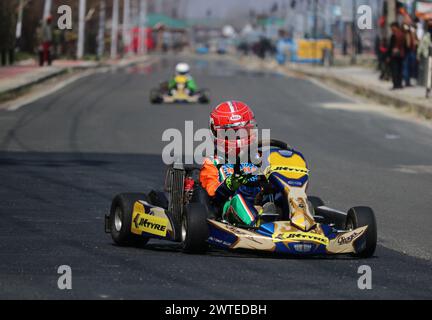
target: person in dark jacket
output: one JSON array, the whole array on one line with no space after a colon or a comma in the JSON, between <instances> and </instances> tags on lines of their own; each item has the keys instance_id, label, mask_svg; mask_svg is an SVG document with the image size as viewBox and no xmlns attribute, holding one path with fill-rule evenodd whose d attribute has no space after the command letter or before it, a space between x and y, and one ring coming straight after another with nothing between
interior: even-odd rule
<instances>
[{"instance_id":1,"label":"person in dark jacket","mask_svg":"<svg viewBox=\"0 0 432 320\"><path fill-rule=\"evenodd\" d=\"M388 52L392 76L393 84L393 90L402 89L403 87L402 80L403 82L403 64L405 56L405 51L406 47L404 34L400 28L399 23L395 22L391 24L392 35L390 39L389 48Z\"/></svg>"}]
</instances>

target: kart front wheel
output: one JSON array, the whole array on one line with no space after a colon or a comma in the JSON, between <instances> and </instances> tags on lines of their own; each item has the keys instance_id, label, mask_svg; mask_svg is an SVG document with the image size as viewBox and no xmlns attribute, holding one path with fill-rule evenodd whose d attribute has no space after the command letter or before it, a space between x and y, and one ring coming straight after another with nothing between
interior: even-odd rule
<instances>
[{"instance_id":1,"label":"kart front wheel","mask_svg":"<svg viewBox=\"0 0 432 320\"><path fill-rule=\"evenodd\" d=\"M317 208L318 208L325 205L323 200L321 198L313 196L308 196L308 200L310 204L311 211L313 211L313 215L316 215L317 213Z\"/></svg>"},{"instance_id":2,"label":"kart front wheel","mask_svg":"<svg viewBox=\"0 0 432 320\"><path fill-rule=\"evenodd\" d=\"M324 201L320 198L315 196L308 196L308 199L315 211L318 207L321 207L325 205Z\"/></svg>"},{"instance_id":3,"label":"kart front wheel","mask_svg":"<svg viewBox=\"0 0 432 320\"><path fill-rule=\"evenodd\" d=\"M205 206L200 203L189 203L185 208L182 220L181 229L181 236L182 246L183 252L193 254L202 254L206 252L208 248L208 229L206 213L207 211Z\"/></svg>"},{"instance_id":4,"label":"kart front wheel","mask_svg":"<svg viewBox=\"0 0 432 320\"><path fill-rule=\"evenodd\" d=\"M113 199L110 214L110 223L111 235L114 243L120 246L135 246L140 247L146 245L149 240L148 238L136 235L131 232L133 210L135 202L142 200L147 201L147 196L144 194L120 194Z\"/></svg>"},{"instance_id":5,"label":"kart front wheel","mask_svg":"<svg viewBox=\"0 0 432 320\"><path fill-rule=\"evenodd\" d=\"M346 224L346 230L353 230L361 227L368 226L367 230L366 230L364 235L357 240L355 244L356 253L353 255L362 258L367 258L372 257L374 253L376 248L377 240L377 226L376 222L375 215L372 209L368 207L354 207L349 210L347 215Z\"/></svg>"}]
</instances>

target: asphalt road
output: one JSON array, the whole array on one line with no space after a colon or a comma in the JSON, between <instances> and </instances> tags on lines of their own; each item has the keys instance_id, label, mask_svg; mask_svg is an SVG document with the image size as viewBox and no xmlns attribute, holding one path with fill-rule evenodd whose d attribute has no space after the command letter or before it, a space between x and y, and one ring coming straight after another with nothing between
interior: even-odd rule
<instances>
[{"instance_id":1,"label":"asphalt road","mask_svg":"<svg viewBox=\"0 0 432 320\"><path fill-rule=\"evenodd\" d=\"M214 251L204 256L183 255L175 244L153 241L145 249L117 248L103 231L103 218L114 195L123 192L145 192L162 187L164 165L161 160L162 134L166 128L184 129L184 120L193 120L196 129L206 127L211 105L169 105L153 106L148 103L149 90L172 73L176 58L170 57L149 65L93 75L75 82L58 92L12 112L0 110L0 299L50 299L122 299L271 299L334 298L395 299L432 298L432 128L421 123L374 111L306 80L262 72L248 71L222 60L189 59L198 83L212 90L213 105L226 99L241 99L253 106L261 128L271 128L272 137L285 140L305 154L312 171L310 193L319 195L331 206L345 211L356 204L374 207L378 221L379 245L374 258L361 261L350 257L332 258L298 259ZM68 264L73 270L73 290L61 292L57 287L57 267ZM368 264L373 270L373 290L358 290L358 268Z\"/></svg>"}]
</instances>

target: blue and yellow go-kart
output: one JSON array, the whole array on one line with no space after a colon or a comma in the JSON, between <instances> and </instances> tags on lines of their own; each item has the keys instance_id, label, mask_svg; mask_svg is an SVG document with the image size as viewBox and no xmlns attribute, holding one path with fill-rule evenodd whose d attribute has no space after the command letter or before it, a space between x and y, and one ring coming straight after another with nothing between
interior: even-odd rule
<instances>
[{"instance_id":1,"label":"blue and yellow go-kart","mask_svg":"<svg viewBox=\"0 0 432 320\"><path fill-rule=\"evenodd\" d=\"M110 234L117 245L143 246L152 238L180 242L183 252L201 254L214 247L232 250L237 249L245 249L296 255L327 255L348 254L364 258L371 257L375 251L377 240L377 228L374 213L369 207L354 207L346 213L329 208L319 198L307 196L306 191L309 180L309 170L302 154L290 148L283 142L272 140L265 151L261 143L259 147L262 154L262 162L258 182L254 182L255 186L260 186L262 191L257 202L257 209L260 213L258 224L253 227L231 224L223 220L220 211L209 200L207 195L198 184L199 168L175 165L168 170L165 186L165 192L152 192L148 194L120 194L113 200L110 214L105 217L105 230ZM185 181L195 181L194 189L185 191ZM274 200L277 193L279 200Z\"/></svg>"},{"instance_id":2,"label":"blue and yellow go-kart","mask_svg":"<svg viewBox=\"0 0 432 320\"><path fill-rule=\"evenodd\" d=\"M185 76L175 76L176 87L172 89L169 89L169 84L166 82L162 82L159 87L151 90L150 95L150 101L152 104L171 103L199 103L206 104L210 102L209 94L207 89L201 89L191 93L187 88L187 84L188 78Z\"/></svg>"}]
</instances>

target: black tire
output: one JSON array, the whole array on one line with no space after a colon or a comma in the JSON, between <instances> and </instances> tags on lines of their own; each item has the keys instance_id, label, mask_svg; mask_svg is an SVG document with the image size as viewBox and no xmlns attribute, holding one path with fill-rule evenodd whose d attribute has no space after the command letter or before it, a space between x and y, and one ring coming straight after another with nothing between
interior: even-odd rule
<instances>
[{"instance_id":1,"label":"black tire","mask_svg":"<svg viewBox=\"0 0 432 320\"><path fill-rule=\"evenodd\" d=\"M163 102L163 100L159 91L155 89L151 91L150 96L150 102L153 104L159 104Z\"/></svg>"},{"instance_id":2,"label":"black tire","mask_svg":"<svg viewBox=\"0 0 432 320\"><path fill-rule=\"evenodd\" d=\"M201 89L199 92L200 96L198 100L200 104L206 104L210 103L209 92L207 89Z\"/></svg>"},{"instance_id":3,"label":"black tire","mask_svg":"<svg viewBox=\"0 0 432 320\"><path fill-rule=\"evenodd\" d=\"M317 215L317 208L318 208L325 205L323 200L321 198L313 196L308 196L308 200L311 206L312 206L313 214L314 216Z\"/></svg>"},{"instance_id":4,"label":"black tire","mask_svg":"<svg viewBox=\"0 0 432 320\"><path fill-rule=\"evenodd\" d=\"M368 207L354 207L349 210L347 215L346 226L347 230L359 228L364 226L368 226L368 227L364 235L355 241L354 245L356 252L354 256L362 258L367 258L372 257L375 251L377 243L377 226L376 222L375 215L372 209Z\"/></svg>"},{"instance_id":5,"label":"black tire","mask_svg":"<svg viewBox=\"0 0 432 320\"><path fill-rule=\"evenodd\" d=\"M191 254L204 254L208 249L208 227L207 223L206 210L205 206L199 203L189 203L185 208L181 229L181 233L182 247L183 252Z\"/></svg>"},{"instance_id":6,"label":"black tire","mask_svg":"<svg viewBox=\"0 0 432 320\"><path fill-rule=\"evenodd\" d=\"M203 104L207 104L210 103L210 99L204 94L200 96L199 99L199 103Z\"/></svg>"},{"instance_id":7,"label":"black tire","mask_svg":"<svg viewBox=\"0 0 432 320\"><path fill-rule=\"evenodd\" d=\"M322 206L326 206L325 205L324 201L320 198L315 196L308 196L308 199L309 201L312 205L315 210L317 210L315 209Z\"/></svg>"},{"instance_id":8,"label":"black tire","mask_svg":"<svg viewBox=\"0 0 432 320\"><path fill-rule=\"evenodd\" d=\"M114 242L120 246L134 246L141 247L146 245L150 238L148 238L131 233L131 228L133 209L135 202L139 200L149 201L146 194L131 193L129 194L121 194L116 196L113 201L111 206L110 217L111 235Z\"/></svg>"}]
</instances>

